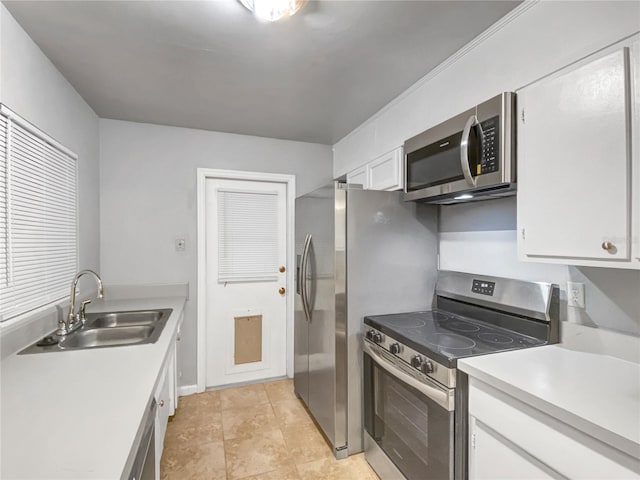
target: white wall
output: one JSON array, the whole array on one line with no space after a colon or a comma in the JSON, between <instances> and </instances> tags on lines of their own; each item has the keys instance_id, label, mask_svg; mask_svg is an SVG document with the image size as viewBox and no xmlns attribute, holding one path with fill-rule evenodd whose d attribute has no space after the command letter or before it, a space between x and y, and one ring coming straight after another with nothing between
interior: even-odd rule
<instances>
[{"instance_id":1,"label":"white wall","mask_svg":"<svg viewBox=\"0 0 640 480\"><path fill-rule=\"evenodd\" d=\"M190 298L186 305L181 364L183 385L196 384L196 283L197 279L196 248L196 169L201 167L292 174L296 175L297 196L331 180L331 151L330 146L181 128L100 119L101 262L103 278L107 284L190 283ZM186 252L176 252L173 243L177 237L186 238Z\"/></svg>"},{"instance_id":2,"label":"white wall","mask_svg":"<svg viewBox=\"0 0 640 480\"><path fill-rule=\"evenodd\" d=\"M402 144L404 140L502 91L513 91L543 76L640 30L640 2L600 2L549 1L522 5L389 104L334 146L334 177L338 177L366 162ZM516 201L512 198L440 208L440 268L559 283L562 290L563 305L561 318L572 322L640 335L640 272L621 270L518 262L516 246ZM585 282L586 310L566 306L566 280Z\"/></svg>"},{"instance_id":3,"label":"white wall","mask_svg":"<svg viewBox=\"0 0 640 480\"><path fill-rule=\"evenodd\" d=\"M79 267L99 270L100 265L99 250L100 226L99 217L99 128L98 117L19 25L4 6L0 4L0 101L79 155ZM38 326L31 325L29 336L38 335L44 330L55 328L55 318L50 315L39 316Z\"/></svg>"}]
</instances>

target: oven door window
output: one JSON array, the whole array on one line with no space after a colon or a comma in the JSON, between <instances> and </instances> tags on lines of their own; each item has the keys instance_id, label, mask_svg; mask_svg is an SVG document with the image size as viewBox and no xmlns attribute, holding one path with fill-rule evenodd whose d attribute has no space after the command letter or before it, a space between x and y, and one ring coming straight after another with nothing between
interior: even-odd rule
<instances>
[{"instance_id":1,"label":"oven door window","mask_svg":"<svg viewBox=\"0 0 640 480\"><path fill-rule=\"evenodd\" d=\"M407 191L412 191L444 184L464 179L461 163L461 147L462 131L407 154L406 162L407 172ZM470 170L474 176L478 171L477 166L480 162L481 150L481 140L478 129L472 128L469 134L468 162Z\"/></svg>"},{"instance_id":2,"label":"oven door window","mask_svg":"<svg viewBox=\"0 0 640 480\"><path fill-rule=\"evenodd\" d=\"M365 429L408 480L443 479L451 479L453 472L453 438L454 415L422 393L400 381L376 364L366 353L364 357L365 369L364 385L365 389Z\"/></svg>"}]
</instances>

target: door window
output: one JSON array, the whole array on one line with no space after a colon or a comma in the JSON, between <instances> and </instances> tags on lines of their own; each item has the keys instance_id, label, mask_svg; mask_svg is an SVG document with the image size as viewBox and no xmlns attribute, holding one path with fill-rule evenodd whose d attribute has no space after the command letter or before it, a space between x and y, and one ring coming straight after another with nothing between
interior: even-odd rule
<instances>
[{"instance_id":1,"label":"door window","mask_svg":"<svg viewBox=\"0 0 640 480\"><path fill-rule=\"evenodd\" d=\"M278 235L279 224L277 192L264 192L218 189L218 282L239 281L278 280L277 274L279 254Z\"/></svg>"}]
</instances>

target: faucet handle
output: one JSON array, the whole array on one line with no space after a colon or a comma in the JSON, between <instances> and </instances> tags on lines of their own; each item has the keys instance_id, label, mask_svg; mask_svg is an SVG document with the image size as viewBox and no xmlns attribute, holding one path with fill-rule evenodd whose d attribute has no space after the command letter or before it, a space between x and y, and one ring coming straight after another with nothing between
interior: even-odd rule
<instances>
[{"instance_id":1,"label":"faucet handle","mask_svg":"<svg viewBox=\"0 0 640 480\"><path fill-rule=\"evenodd\" d=\"M82 323L83 325L85 322L85 315L86 305L92 302L90 301L92 300L86 300L82 302L81 301L81 305L79 315L79 319Z\"/></svg>"}]
</instances>

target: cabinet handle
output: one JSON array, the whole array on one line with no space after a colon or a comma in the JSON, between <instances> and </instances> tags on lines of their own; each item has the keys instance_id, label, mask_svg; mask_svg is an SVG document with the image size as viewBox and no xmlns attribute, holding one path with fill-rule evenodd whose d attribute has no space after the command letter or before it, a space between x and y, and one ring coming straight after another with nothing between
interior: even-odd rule
<instances>
[{"instance_id":1,"label":"cabinet handle","mask_svg":"<svg viewBox=\"0 0 640 480\"><path fill-rule=\"evenodd\" d=\"M160 400L159 405L161 407L163 407L165 403L164 400Z\"/></svg>"},{"instance_id":2,"label":"cabinet handle","mask_svg":"<svg viewBox=\"0 0 640 480\"><path fill-rule=\"evenodd\" d=\"M607 251L611 250L615 248L614 244L608 241L606 241L602 243L602 249L606 250Z\"/></svg>"}]
</instances>

